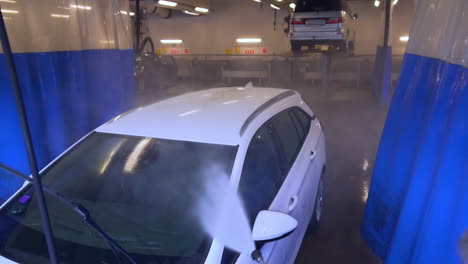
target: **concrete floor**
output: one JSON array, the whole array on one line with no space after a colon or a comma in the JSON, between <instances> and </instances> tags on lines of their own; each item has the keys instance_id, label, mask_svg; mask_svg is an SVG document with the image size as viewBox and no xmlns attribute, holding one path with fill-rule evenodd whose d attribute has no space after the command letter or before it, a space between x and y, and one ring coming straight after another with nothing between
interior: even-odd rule
<instances>
[{"instance_id":1,"label":"concrete floor","mask_svg":"<svg viewBox=\"0 0 468 264\"><path fill-rule=\"evenodd\" d=\"M337 91L330 98L326 99L314 96L318 93L310 92L307 88L299 90L323 124L326 137L327 157L327 167L325 184L324 209L320 226L316 234L307 234L303 241L299 254L296 260L296 264L323 263L340 263L355 264L380 263L379 259L372 253L361 236L360 231L377 149L387 113L387 108L380 107L370 95L370 90L341 89Z\"/></svg>"},{"instance_id":2,"label":"concrete floor","mask_svg":"<svg viewBox=\"0 0 468 264\"><path fill-rule=\"evenodd\" d=\"M286 85L270 85L276 87L294 89L298 91L311 107L323 125L326 137L327 157L327 168L325 184L324 210L320 226L316 234L306 234L295 264L324 263L370 264L381 263L379 259L372 253L361 236L360 232L376 153L384 124L387 111L387 107L379 107L370 93L370 89L350 87L341 87L333 83L334 90L325 97L319 88L305 84L290 84ZM153 94L149 91L140 93L138 97L138 104L142 104L158 98L180 94L188 91L223 86L223 84L203 86L192 84L179 84L157 95Z\"/></svg>"}]
</instances>

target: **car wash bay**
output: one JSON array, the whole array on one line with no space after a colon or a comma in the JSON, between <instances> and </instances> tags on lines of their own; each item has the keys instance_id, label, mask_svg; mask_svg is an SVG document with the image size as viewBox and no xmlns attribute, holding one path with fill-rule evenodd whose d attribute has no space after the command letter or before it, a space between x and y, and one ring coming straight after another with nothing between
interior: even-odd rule
<instances>
[{"instance_id":1,"label":"car wash bay","mask_svg":"<svg viewBox=\"0 0 468 264\"><path fill-rule=\"evenodd\" d=\"M289 41L291 13L302 1L253 0L104 1L97 3L90 2L34 4L0 0L3 15L13 51L31 131L38 167L42 168L79 139L101 124L127 110L169 97L215 87L244 87L251 81L253 86L290 89L298 91L320 121L325 134L327 158L323 214L319 228L314 232L306 232L294 263L445 263L464 264L464 232L468 230L467 147L465 122L467 99L466 47L456 45L467 34L451 25L463 23L463 13L468 7L462 0L433 1L439 12L427 7L429 1L392 1L387 5L391 8L390 33L386 41L389 48L383 50L386 1L351 0L344 2L352 15L359 14L351 27L353 51L338 51L321 43L317 50L305 50L300 54L294 54ZM0 163L24 173L30 172L4 55L0 53L0 105L3 133L0 137ZM23 181L0 169L0 203L4 202L22 185ZM43 16L33 16L31 11L42 12ZM50 27L57 28L57 34L50 34ZM446 42L436 42L437 38L444 38Z\"/></svg>"}]
</instances>

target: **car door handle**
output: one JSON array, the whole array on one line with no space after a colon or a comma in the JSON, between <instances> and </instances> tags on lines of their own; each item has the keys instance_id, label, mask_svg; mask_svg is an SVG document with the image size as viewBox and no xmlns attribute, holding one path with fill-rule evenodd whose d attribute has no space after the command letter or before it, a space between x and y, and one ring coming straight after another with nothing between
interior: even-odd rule
<instances>
[{"instance_id":1,"label":"car door handle","mask_svg":"<svg viewBox=\"0 0 468 264\"><path fill-rule=\"evenodd\" d=\"M310 154L310 160L313 160L315 158L316 154L316 153L313 149Z\"/></svg>"},{"instance_id":2,"label":"car door handle","mask_svg":"<svg viewBox=\"0 0 468 264\"><path fill-rule=\"evenodd\" d=\"M292 197L291 195L291 199L290 197L288 208L289 212L291 212L297 205L298 201L298 197L297 195L293 195Z\"/></svg>"}]
</instances>

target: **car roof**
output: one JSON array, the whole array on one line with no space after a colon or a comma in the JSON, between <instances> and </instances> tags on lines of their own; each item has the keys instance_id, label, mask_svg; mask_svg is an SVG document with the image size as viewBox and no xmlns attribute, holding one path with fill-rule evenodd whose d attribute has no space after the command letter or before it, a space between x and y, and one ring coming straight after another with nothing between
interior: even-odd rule
<instances>
[{"instance_id":1,"label":"car roof","mask_svg":"<svg viewBox=\"0 0 468 264\"><path fill-rule=\"evenodd\" d=\"M242 136L240 132L247 120L252 118L252 114L266 103L290 90L271 88L248 88L244 87L215 88L188 93L160 101L147 106L138 108L118 116L95 130L101 132L137 136L199 142L228 145L238 145Z\"/></svg>"}]
</instances>

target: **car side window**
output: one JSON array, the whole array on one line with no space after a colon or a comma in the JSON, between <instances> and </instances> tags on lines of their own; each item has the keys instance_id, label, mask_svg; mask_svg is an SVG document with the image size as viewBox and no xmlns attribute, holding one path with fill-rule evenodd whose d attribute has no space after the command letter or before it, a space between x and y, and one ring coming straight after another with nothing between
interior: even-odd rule
<instances>
[{"instance_id":1,"label":"car side window","mask_svg":"<svg viewBox=\"0 0 468 264\"><path fill-rule=\"evenodd\" d=\"M278 145L274 141L273 130L268 122L259 129L252 139L248 148L244 163L239 185L239 193L244 202L251 225L253 225L255 218L259 211L267 209L273 200L281 183L277 182L282 175L282 170L279 157Z\"/></svg>"},{"instance_id":2,"label":"car side window","mask_svg":"<svg viewBox=\"0 0 468 264\"><path fill-rule=\"evenodd\" d=\"M288 113L290 117L293 121L294 125L299 136L300 141L303 141L306 136L305 132L303 128L303 126L296 115L295 114L293 110L290 110Z\"/></svg>"},{"instance_id":3,"label":"car side window","mask_svg":"<svg viewBox=\"0 0 468 264\"><path fill-rule=\"evenodd\" d=\"M304 134L306 137L309 132L310 127L312 118L300 108L293 108L291 111L296 118L300 125L300 126L304 132Z\"/></svg>"},{"instance_id":4,"label":"car side window","mask_svg":"<svg viewBox=\"0 0 468 264\"><path fill-rule=\"evenodd\" d=\"M285 170L284 178L286 176L289 170L293 164L299 151L302 146L302 143L298 133L296 127L287 110L282 112L281 112L271 119L272 124L276 135L283 151L281 152L283 155L283 162Z\"/></svg>"}]
</instances>

